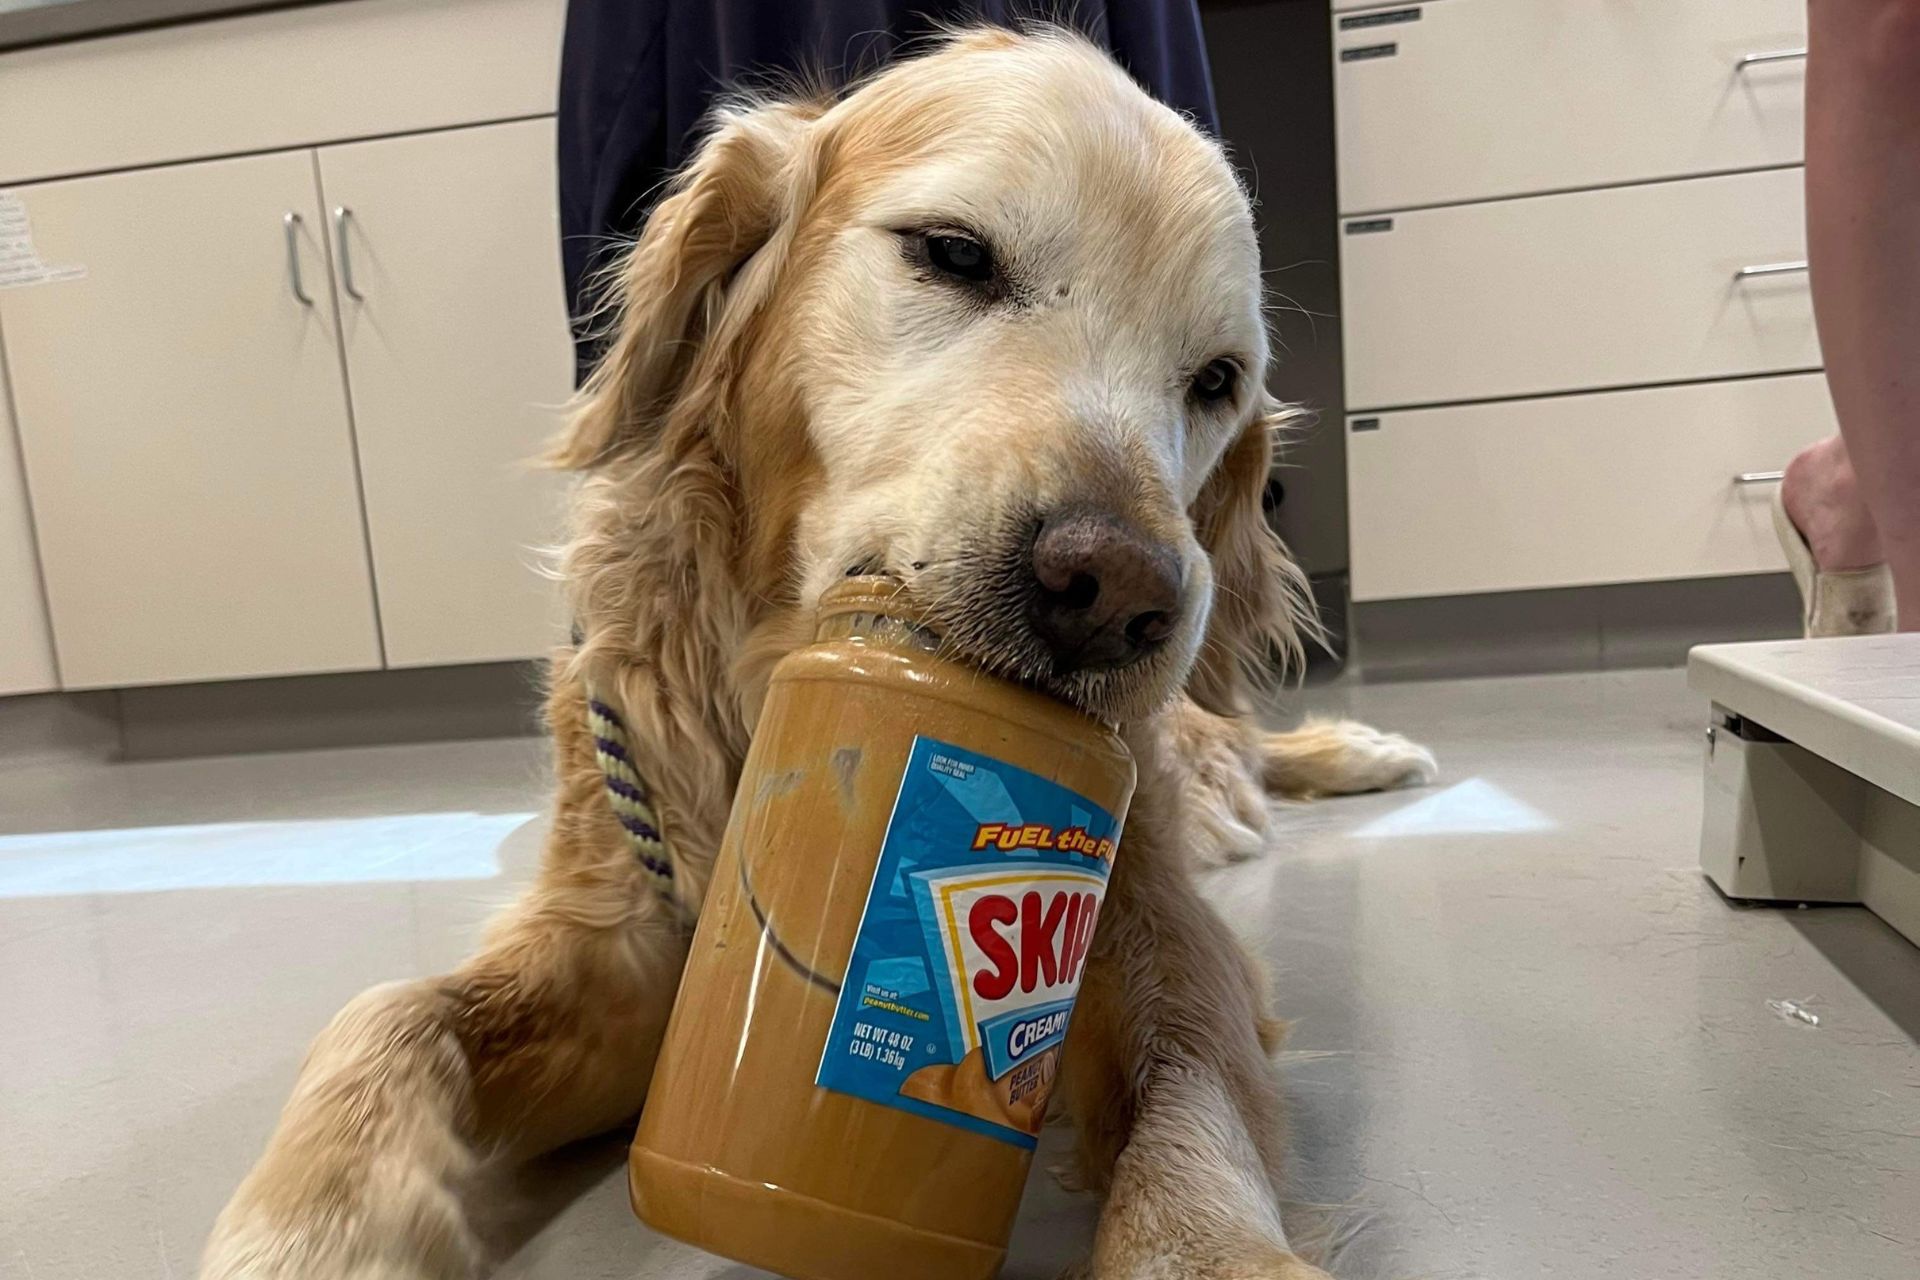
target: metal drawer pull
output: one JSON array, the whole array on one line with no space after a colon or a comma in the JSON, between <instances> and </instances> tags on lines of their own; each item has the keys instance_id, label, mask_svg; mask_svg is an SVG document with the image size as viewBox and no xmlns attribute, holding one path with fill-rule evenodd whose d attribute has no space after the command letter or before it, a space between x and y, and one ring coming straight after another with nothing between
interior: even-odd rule
<instances>
[{"instance_id":1,"label":"metal drawer pull","mask_svg":"<svg viewBox=\"0 0 1920 1280\"><path fill-rule=\"evenodd\" d=\"M1787 274L1803 273L1809 271L1809 263L1803 260L1751 265L1741 268L1734 273L1734 279L1738 280Z\"/></svg>"},{"instance_id":2,"label":"metal drawer pull","mask_svg":"<svg viewBox=\"0 0 1920 1280\"><path fill-rule=\"evenodd\" d=\"M296 212L289 211L285 215L283 221L287 254L290 287L294 296L302 305L310 307L314 305L314 300L303 287L299 250L299 229L302 223L301 216Z\"/></svg>"},{"instance_id":3,"label":"metal drawer pull","mask_svg":"<svg viewBox=\"0 0 1920 1280\"><path fill-rule=\"evenodd\" d=\"M351 209L345 206L336 206L333 215L339 258L340 277L343 290L356 301L365 301L365 297L356 287L353 281L349 243L349 224L353 216Z\"/></svg>"},{"instance_id":4,"label":"metal drawer pull","mask_svg":"<svg viewBox=\"0 0 1920 1280\"><path fill-rule=\"evenodd\" d=\"M1785 474L1783 470L1772 470L1740 473L1733 477L1733 483L1737 486L1747 486L1782 482Z\"/></svg>"},{"instance_id":5,"label":"metal drawer pull","mask_svg":"<svg viewBox=\"0 0 1920 1280\"><path fill-rule=\"evenodd\" d=\"M1754 66L1804 60L1808 57L1808 49L1803 47L1790 49L1751 53L1740 58L1735 65L1736 75Z\"/></svg>"}]
</instances>

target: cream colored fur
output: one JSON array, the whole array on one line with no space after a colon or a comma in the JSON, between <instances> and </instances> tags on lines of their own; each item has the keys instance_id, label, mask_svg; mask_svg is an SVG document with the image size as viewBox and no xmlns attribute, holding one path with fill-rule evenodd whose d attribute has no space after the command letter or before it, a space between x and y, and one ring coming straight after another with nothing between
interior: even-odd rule
<instances>
[{"instance_id":1,"label":"cream colored fur","mask_svg":"<svg viewBox=\"0 0 1920 1280\"><path fill-rule=\"evenodd\" d=\"M1265 836L1265 787L1294 795L1371 788L1427 776L1432 761L1410 744L1343 723L1263 736L1243 717L1245 676L1298 649L1303 584L1259 510L1278 412L1263 399L1266 349L1250 208L1220 151L1076 38L986 30L965 33L835 100L736 104L655 214L616 282L612 349L585 392L556 460L583 473L564 571L585 641L554 656L548 711L557 769L553 824L536 881L454 973L374 989L353 1002L316 1041L269 1145L216 1224L203 1264L206 1280L469 1280L489 1267L471 1216L481 1172L627 1122L638 1112L687 942L634 863L604 798L583 711L587 681L621 703L666 832L699 900L773 663L806 639L805 619L823 586L854 569L883 569L905 580L964 656L1031 678L1125 726L1141 780L1073 1029L1061 1091L1079 1129L1084 1177L1107 1197L1089 1274L1103 1280L1305 1280L1322 1274L1290 1251L1275 1194L1285 1143L1261 978L1192 884L1193 864L1253 854ZM1018 643L983 570L1034 513L1072 501L1116 512L1178 550L1185 580L1184 622L1159 653L1116 674L1048 675ZM1022 271L1027 295L995 311L917 275L905 255L915 228L959 225L991 239ZM1227 404L1198 406L1185 391L1196 366L1224 354L1243 363L1242 388Z\"/></svg>"}]
</instances>

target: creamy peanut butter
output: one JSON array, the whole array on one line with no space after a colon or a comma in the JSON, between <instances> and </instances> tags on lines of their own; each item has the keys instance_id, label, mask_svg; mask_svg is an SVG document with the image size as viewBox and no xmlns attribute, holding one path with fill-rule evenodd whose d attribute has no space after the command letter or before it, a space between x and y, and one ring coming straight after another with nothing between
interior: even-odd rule
<instances>
[{"instance_id":1,"label":"creamy peanut butter","mask_svg":"<svg viewBox=\"0 0 1920 1280\"><path fill-rule=\"evenodd\" d=\"M1109 729L1056 701L944 658L890 583L856 578L827 593L815 644L784 659L773 675L629 1161L635 1211L653 1227L713 1252L802 1280L911 1276L921 1280L984 1280L998 1272L1044 1115L1136 773L1127 749Z\"/></svg>"}]
</instances>

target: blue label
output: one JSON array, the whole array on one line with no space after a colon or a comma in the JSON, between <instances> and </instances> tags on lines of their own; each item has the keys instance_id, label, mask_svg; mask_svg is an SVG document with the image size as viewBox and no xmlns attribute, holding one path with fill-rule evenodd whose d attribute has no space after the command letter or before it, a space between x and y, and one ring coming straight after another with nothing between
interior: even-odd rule
<instances>
[{"instance_id":1,"label":"blue label","mask_svg":"<svg viewBox=\"0 0 1920 1280\"><path fill-rule=\"evenodd\" d=\"M818 1070L817 1085L1031 1148L1043 1120L1120 833L1116 818L1084 796L1016 766L935 740L917 737L907 764Z\"/></svg>"}]
</instances>

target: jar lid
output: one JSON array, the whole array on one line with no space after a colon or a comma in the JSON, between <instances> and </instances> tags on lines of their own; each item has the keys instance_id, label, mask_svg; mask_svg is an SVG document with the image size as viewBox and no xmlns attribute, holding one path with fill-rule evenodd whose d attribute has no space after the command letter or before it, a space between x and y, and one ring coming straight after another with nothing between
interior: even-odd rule
<instances>
[{"instance_id":1,"label":"jar lid","mask_svg":"<svg viewBox=\"0 0 1920 1280\"><path fill-rule=\"evenodd\" d=\"M818 615L820 619L851 613L875 614L918 624L923 622L923 612L912 599L904 583L893 577L882 575L860 575L841 580L823 592L819 600Z\"/></svg>"},{"instance_id":2,"label":"jar lid","mask_svg":"<svg viewBox=\"0 0 1920 1280\"><path fill-rule=\"evenodd\" d=\"M898 578L882 575L860 575L841 580L822 592L817 608L815 634L819 641L851 636L942 657L941 635L925 622L925 609ZM948 653L943 659L967 667L972 681L988 680L1021 693L1030 707L1042 709L1039 713L1104 727L1111 735L1113 723L1093 715L1045 691L981 671L978 667ZM1116 736L1112 746L1123 754L1130 754Z\"/></svg>"},{"instance_id":3,"label":"jar lid","mask_svg":"<svg viewBox=\"0 0 1920 1280\"><path fill-rule=\"evenodd\" d=\"M823 593L818 606L815 623L815 639L824 640L847 634L891 642L930 653L939 652L941 636L924 622L924 610L899 579L877 575L864 575L840 581Z\"/></svg>"}]
</instances>

